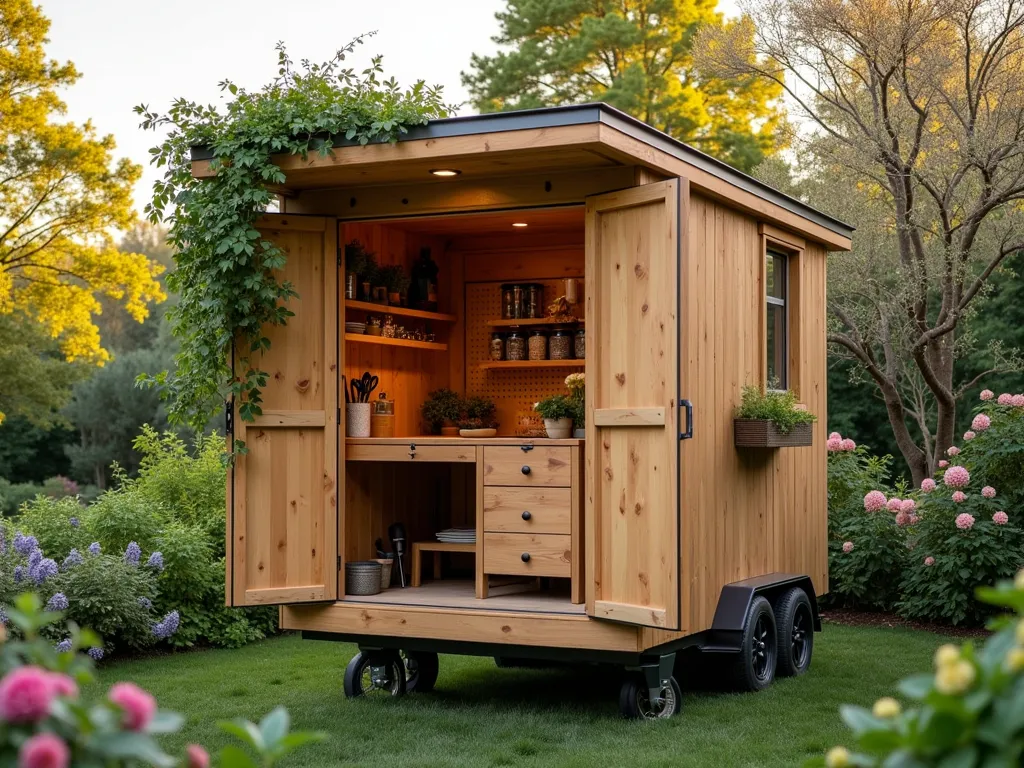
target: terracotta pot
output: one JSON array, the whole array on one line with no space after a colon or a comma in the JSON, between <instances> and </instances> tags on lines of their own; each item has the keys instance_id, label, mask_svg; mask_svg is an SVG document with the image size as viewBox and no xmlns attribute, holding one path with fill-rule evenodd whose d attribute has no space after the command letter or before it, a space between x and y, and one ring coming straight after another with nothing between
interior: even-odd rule
<instances>
[{"instance_id":1,"label":"terracotta pot","mask_svg":"<svg viewBox=\"0 0 1024 768\"><path fill-rule=\"evenodd\" d=\"M400 293L396 292L388 292L388 302L390 306L396 306L396 307L401 305L401 298Z\"/></svg>"},{"instance_id":2,"label":"terracotta pot","mask_svg":"<svg viewBox=\"0 0 1024 768\"><path fill-rule=\"evenodd\" d=\"M459 428L456 426L443 426L441 429L441 437L458 437L460 432Z\"/></svg>"},{"instance_id":3,"label":"terracotta pot","mask_svg":"<svg viewBox=\"0 0 1024 768\"><path fill-rule=\"evenodd\" d=\"M548 419L544 419L544 424L548 437L552 439L566 439L571 436L572 428L572 418L562 418L556 420Z\"/></svg>"}]
</instances>

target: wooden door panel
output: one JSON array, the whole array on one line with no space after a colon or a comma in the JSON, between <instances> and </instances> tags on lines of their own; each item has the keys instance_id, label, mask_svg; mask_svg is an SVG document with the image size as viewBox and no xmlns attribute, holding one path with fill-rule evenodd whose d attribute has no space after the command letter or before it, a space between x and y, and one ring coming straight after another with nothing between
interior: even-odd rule
<instances>
[{"instance_id":1,"label":"wooden door panel","mask_svg":"<svg viewBox=\"0 0 1024 768\"><path fill-rule=\"evenodd\" d=\"M588 402L586 456L587 611L594 617L649 626L678 629L679 615L678 392L679 359L678 296L680 205L681 180L675 179L590 198L587 204L586 290L588 323L601 343L588 350L586 366Z\"/></svg>"},{"instance_id":2,"label":"wooden door panel","mask_svg":"<svg viewBox=\"0 0 1024 768\"><path fill-rule=\"evenodd\" d=\"M285 326L270 327L264 332L271 341L270 349L250 362L269 376L262 393L262 414L249 423L241 420L235 403L234 433L248 449L234 459L229 496L229 577L228 602L232 605L261 605L335 600L339 592L339 493L339 441L338 376L340 357L337 332L337 229L333 219L269 214L259 222L260 233L283 248L288 258L280 279L289 281L299 295L287 304L294 314ZM242 368L236 351L236 372Z\"/></svg>"}]
</instances>

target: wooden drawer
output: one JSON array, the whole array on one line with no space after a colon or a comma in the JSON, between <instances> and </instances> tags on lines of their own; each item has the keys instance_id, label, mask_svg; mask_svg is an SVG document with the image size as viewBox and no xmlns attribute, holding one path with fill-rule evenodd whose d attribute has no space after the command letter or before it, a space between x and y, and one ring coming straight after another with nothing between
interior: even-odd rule
<instances>
[{"instance_id":1,"label":"wooden drawer","mask_svg":"<svg viewBox=\"0 0 1024 768\"><path fill-rule=\"evenodd\" d=\"M350 444L345 446L345 459L349 461L376 461L399 462L405 461L428 462L461 462L474 463L476 459L476 446L422 445L411 441L406 444Z\"/></svg>"},{"instance_id":2,"label":"wooden drawer","mask_svg":"<svg viewBox=\"0 0 1024 768\"><path fill-rule=\"evenodd\" d=\"M520 575L571 578L571 535L508 533L484 533L484 571L489 574ZM524 561L524 554L530 556Z\"/></svg>"},{"instance_id":3,"label":"wooden drawer","mask_svg":"<svg viewBox=\"0 0 1024 768\"><path fill-rule=\"evenodd\" d=\"M535 447L531 450L525 451L517 446L484 447L484 485L569 487L571 483L571 449L567 447Z\"/></svg>"},{"instance_id":4,"label":"wooden drawer","mask_svg":"<svg viewBox=\"0 0 1024 768\"><path fill-rule=\"evenodd\" d=\"M506 532L552 534L571 534L571 502L572 492L570 488L542 488L489 486L484 489L483 500L484 530L491 532Z\"/></svg>"}]
</instances>

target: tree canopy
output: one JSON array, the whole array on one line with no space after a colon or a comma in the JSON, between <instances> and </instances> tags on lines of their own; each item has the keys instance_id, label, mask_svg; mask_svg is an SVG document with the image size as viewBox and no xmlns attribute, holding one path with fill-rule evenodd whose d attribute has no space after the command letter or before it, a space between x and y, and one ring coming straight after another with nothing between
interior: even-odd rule
<instances>
[{"instance_id":1,"label":"tree canopy","mask_svg":"<svg viewBox=\"0 0 1024 768\"><path fill-rule=\"evenodd\" d=\"M782 118L780 85L746 74L728 77L704 76L694 70L691 49L696 31L707 26L735 32L738 23L726 21L715 10L717 0L508 0L507 9L496 14L501 31L493 40L506 48L493 56L474 55L462 79L479 111L488 112L602 101L624 111L646 123L742 169L748 170L780 146L778 131Z\"/></svg>"}]
</instances>

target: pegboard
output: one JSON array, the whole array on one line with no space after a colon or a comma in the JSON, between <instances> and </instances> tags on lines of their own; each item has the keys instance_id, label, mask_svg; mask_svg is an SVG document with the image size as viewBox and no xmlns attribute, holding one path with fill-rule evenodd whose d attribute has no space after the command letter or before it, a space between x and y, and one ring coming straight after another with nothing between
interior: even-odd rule
<instances>
[{"instance_id":1,"label":"pegboard","mask_svg":"<svg viewBox=\"0 0 1024 768\"><path fill-rule=\"evenodd\" d=\"M466 284L466 394L481 395L495 401L499 435L514 436L543 436L544 430L542 421L533 409L534 403L546 396L568 392L563 381L570 372L581 372L582 368L528 369L519 370L509 369L481 370L479 364L489 360L489 340L494 330L508 331L489 327L487 321L501 318L501 285L510 281L471 283ZM564 293L564 280L522 280L544 284L545 306ZM583 318L585 303L583 275L578 275L578 302L573 309L577 317Z\"/></svg>"}]
</instances>

